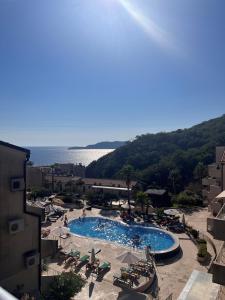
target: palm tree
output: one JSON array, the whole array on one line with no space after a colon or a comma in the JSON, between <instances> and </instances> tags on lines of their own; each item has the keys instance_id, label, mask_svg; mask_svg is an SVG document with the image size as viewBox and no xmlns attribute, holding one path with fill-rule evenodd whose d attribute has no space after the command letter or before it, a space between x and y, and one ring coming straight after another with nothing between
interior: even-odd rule
<instances>
[{"instance_id":1,"label":"palm tree","mask_svg":"<svg viewBox=\"0 0 225 300\"><path fill-rule=\"evenodd\" d=\"M143 214L144 208L145 203L146 205L147 198L147 194L141 191L139 191L136 195L136 203L141 205L141 208Z\"/></svg>"},{"instance_id":2,"label":"palm tree","mask_svg":"<svg viewBox=\"0 0 225 300\"><path fill-rule=\"evenodd\" d=\"M146 195L145 203L146 207L146 215L148 215L148 213L149 207L152 203L149 197Z\"/></svg>"},{"instance_id":3,"label":"palm tree","mask_svg":"<svg viewBox=\"0 0 225 300\"><path fill-rule=\"evenodd\" d=\"M129 208L128 213L130 214L131 209L130 206L130 193L131 183L131 179L133 172L134 171L132 166L130 165L125 165L121 170L121 174L125 180L127 188L128 194L128 202Z\"/></svg>"}]
</instances>

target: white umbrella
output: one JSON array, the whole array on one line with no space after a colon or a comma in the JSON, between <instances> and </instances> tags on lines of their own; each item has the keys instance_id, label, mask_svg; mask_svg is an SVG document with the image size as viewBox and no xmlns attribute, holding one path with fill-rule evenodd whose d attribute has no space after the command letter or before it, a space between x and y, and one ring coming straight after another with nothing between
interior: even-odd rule
<instances>
[{"instance_id":1,"label":"white umbrella","mask_svg":"<svg viewBox=\"0 0 225 300\"><path fill-rule=\"evenodd\" d=\"M134 209L135 207L131 205L130 204L130 207L128 203L126 203L120 206L125 209Z\"/></svg>"},{"instance_id":2,"label":"white umbrella","mask_svg":"<svg viewBox=\"0 0 225 300\"><path fill-rule=\"evenodd\" d=\"M141 259L139 258L130 252L129 251L117 257L117 259L123 263L126 263L130 265L131 264L135 263L139 260Z\"/></svg>"}]
</instances>

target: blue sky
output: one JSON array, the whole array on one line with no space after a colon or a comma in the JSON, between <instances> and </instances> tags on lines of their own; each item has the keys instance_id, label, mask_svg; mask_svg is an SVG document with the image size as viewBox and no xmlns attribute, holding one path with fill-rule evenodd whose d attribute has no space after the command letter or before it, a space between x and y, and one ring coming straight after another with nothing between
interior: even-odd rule
<instances>
[{"instance_id":1,"label":"blue sky","mask_svg":"<svg viewBox=\"0 0 225 300\"><path fill-rule=\"evenodd\" d=\"M219 0L96 0L0 0L0 139L20 145L83 145L105 140L125 140L134 138L138 134L184 128L208 119L222 115L225 101L225 0Z\"/></svg>"}]
</instances>

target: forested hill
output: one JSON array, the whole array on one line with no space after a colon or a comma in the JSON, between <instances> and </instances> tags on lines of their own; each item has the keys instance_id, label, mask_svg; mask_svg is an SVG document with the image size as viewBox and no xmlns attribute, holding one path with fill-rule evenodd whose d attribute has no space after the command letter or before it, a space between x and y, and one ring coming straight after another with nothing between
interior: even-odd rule
<instances>
[{"instance_id":1,"label":"forested hill","mask_svg":"<svg viewBox=\"0 0 225 300\"><path fill-rule=\"evenodd\" d=\"M67 148L70 150L77 149L116 149L126 144L126 141L113 141L111 142L107 141L105 142L100 142L95 144L84 146L86 147L77 146Z\"/></svg>"},{"instance_id":2,"label":"forested hill","mask_svg":"<svg viewBox=\"0 0 225 300\"><path fill-rule=\"evenodd\" d=\"M137 136L134 141L128 143L96 161L92 162L87 168L87 177L116 178L120 178L121 170L123 166L128 164L134 167L134 178L139 179L151 186L165 187L171 189L175 185L178 192L195 179L199 181L205 170L204 166L214 161L215 155L215 146L225 145L225 114L224 116L207 121L200 124L184 130L179 129L175 131L166 133L148 134Z\"/></svg>"}]
</instances>

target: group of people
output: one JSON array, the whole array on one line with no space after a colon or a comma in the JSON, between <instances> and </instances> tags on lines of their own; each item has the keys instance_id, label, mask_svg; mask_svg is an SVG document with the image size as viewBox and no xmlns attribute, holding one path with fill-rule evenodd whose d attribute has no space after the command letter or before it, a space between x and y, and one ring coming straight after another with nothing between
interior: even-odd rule
<instances>
[{"instance_id":1,"label":"group of people","mask_svg":"<svg viewBox=\"0 0 225 300\"><path fill-rule=\"evenodd\" d=\"M64 226L67 227L68 225L68 218L66 214L65 214L64 218L60 219L64 222ZM86 211L84 207L82 213L82 218L85 218L86 216ZM79 220L81 220L81 217L79 217Z\"/></svg>"}]
</instances>

